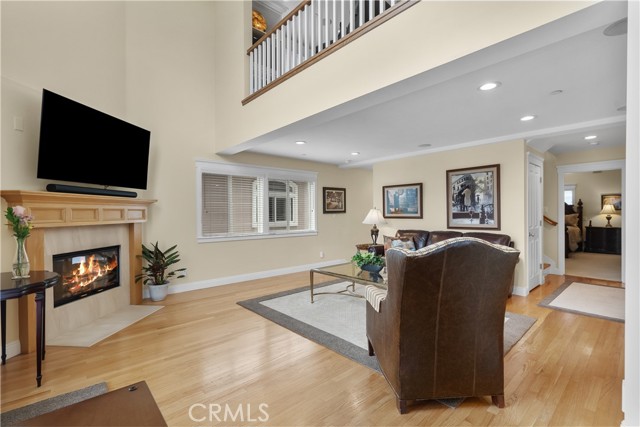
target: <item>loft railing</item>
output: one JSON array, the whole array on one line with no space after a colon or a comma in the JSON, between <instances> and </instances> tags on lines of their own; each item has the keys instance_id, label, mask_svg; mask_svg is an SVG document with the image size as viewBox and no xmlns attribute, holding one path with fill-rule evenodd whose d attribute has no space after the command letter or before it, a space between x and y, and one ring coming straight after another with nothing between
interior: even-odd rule
<instances>
[{"instance_id":1,"label":"loft railing","mask_svg":"<svg viewBox=\"0 0 640 427\"><path fill-rule=\"evenodd\" d=\"M328 54L368 31L416 3L418 0L305 0L294 9L267 33L258 40L247 52L250 64L249 87L249 96L242 102L245 104Z\"/></svg>"}]
</instances>

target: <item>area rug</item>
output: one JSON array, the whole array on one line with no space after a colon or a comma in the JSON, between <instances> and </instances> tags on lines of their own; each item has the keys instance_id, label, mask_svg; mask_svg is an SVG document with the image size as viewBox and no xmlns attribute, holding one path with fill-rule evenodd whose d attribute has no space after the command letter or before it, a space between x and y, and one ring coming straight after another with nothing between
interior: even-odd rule
<instances>
[{"instance_id":1,"label":"area rug","mask_svg":"<svg viewBox=\"0 0 640 427\"><path fill-rule=\"evenodd\" d=\"M314 303L310 304L310 295L309 286L238 302L238 304L304 337L374 370L380 372L380 368L375 357L369 356L366 335L366 303L364 299L342 294L314 295ZM536 319L530 317L507 312L505 319L505 328L504 349L505 355L535 323ZM340 282L315 287L316 292L330 292L343 291L348 283ZM440 402L454 408L464 399L448 399ZM364 287L356 286L356 292L363 292Z\"/></svg>"},{"instance_id":2,"label":"area rug","mask_svg":"<svg viewBox=\"0 0 640 427\"><path fill-rule=\"evenodd\" d=\"M17 426L23 421L67 406L73 404L98 396L107 392L108 390L106 382L102 382L85 388L60 395L19 408L14 409L0 414L0 425L5 426Z\"/></svg>"},{"instance_id":3,"label":"area rug","mask_svg":"<svg viewBox=\"0 0 640 427\"><path fill-rule=\"evenodd\" d=\"M129 326L154 313L164 306L146 305L129 305L113 313L104 316L88 324L64 333L52 338L47 338L47 345L57 346L90 347Z\"/></svg>"},{"instance_id":4,"label":"area rug","mask_svg":"<svg viewBox=\"0 0 640 427\"><path fill-rule=\"evenodd\" d=\"M624 322L625 296L625 292L624 288L593 284L588 284L568 281L562 285L555 291L540 302L538 305L549 308L568 312L611 320L620 322Z\"/></svg>"}]
</instances>

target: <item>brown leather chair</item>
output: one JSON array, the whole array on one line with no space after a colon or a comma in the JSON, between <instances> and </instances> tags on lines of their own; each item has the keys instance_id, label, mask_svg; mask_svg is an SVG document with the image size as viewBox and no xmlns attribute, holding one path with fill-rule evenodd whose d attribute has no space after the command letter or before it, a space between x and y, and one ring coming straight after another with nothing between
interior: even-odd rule
<instances>
[{"instance_id":1,"label":"brown leather chair","mask_svg":"<svg viewBox=\"0 0 640 427\"><path fill-rule=\"evenodd\" d=\"M395 394L399 413L405 413L409 404L419 400L481 396L492 396L493 403L504 408L504 374L503 341L505 309L520 251L504 246L492 244L481 239L461 237L434 244L417 251L393 248L386 252L388 290L377 311L371 304L367 303L366 326L370 355L376 355L382 371Z\"/></svg>"}]
</instances>

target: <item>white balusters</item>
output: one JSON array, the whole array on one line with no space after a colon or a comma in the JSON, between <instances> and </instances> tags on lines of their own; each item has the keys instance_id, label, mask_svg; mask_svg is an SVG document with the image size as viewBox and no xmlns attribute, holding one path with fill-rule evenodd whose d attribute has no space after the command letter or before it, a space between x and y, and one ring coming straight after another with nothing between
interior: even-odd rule
<instances>
[{"instance_id":1,"label":"white balusters","mask_svg":"<svg viewBox=\"0 0 640 427\"><path fill-rule=\"evenodd\" d=\"M384 13L405 0L305 0L289 14L277 28L271 29L260 43L249 50L249 92L253 94L281 77L346 36L362 25L376 16Z\"/></svg>"}]
</instances>

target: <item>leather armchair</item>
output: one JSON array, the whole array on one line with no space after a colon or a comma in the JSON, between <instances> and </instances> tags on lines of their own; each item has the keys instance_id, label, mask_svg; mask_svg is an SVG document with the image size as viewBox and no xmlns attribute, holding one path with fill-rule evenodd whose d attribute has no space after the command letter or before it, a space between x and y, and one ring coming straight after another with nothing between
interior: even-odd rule
<instances>
[{"instance_id":1,"label":"leather armchair","mask_svg":"<svg viewBox=\"0 0 640 427\"><path fill-rule=\"evenodd\" d=\"M382 371L396 396L397 407L400 413L405 413L409 404L419 400L491 395L494 404L504 408L504 361L503 350L504 318L515 267L519 257L519 251L505 246L492 244L482 239L463 237L440 242L416 251L393 248L386 252L388 290L377 311L371 304L367 304L366 327L370 355L376 355Z\"/></svg>"}]
</instances>

